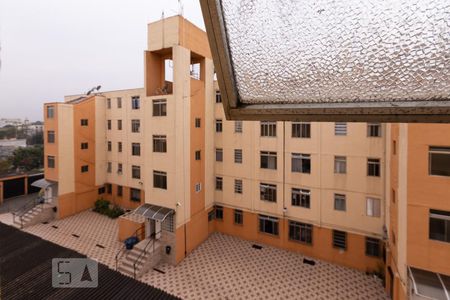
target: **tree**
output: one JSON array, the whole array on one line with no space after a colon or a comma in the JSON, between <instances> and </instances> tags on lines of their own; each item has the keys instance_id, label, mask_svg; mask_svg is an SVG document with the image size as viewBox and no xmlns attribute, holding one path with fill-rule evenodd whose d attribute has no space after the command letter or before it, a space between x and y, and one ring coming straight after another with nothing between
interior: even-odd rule
<instances>
[{"instance_id":1,"label":"tree","mask_svg":"<svg viewBox=\"0 0 450 300\"><path fill-rule=\"evenodd\" d=\"M9 172L11 169L12 165L10 160L6 159L1 159L0 162L0 174Z\"/></svg>"},{"instance_id":2,"label":"tree","mask_svg":"<svg viewBox=\"0 0 450 300\"><path fill-rule=\"evenodd\" d=\"M35 145L30 147L21 147L13 151L13 155L11 159L12 165L16 168L22 168L28 171L35 169L39 169L43 167L43 161L44 153L42 145Z\"/></svg>"}]
</instances>

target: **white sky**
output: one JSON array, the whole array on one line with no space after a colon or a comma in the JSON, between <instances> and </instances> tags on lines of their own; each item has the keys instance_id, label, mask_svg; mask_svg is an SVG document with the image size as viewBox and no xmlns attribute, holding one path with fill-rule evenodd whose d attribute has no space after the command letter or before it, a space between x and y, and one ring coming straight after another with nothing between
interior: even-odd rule
<instances>
[{"instance_id":1,"label":"white sky","mask_svg":"<svg viewBox=\"0 0 450 300\"><path fill-rule=\"evenodd\" d=\"M167 17L179 13L178 0L0 0L0 58L1 62L0 77L0 118L28 118L33 121L43 119L42 106L43 102L62 101L64 95L83 93L97 85L102 85L102 91L119 89L143 87L143 52L146 48L147 38L147 23L160 19L163 11ZM204 28L200 6L198 0L182 0L184 16L199 27Z\"/></svg>"}]
</instances>

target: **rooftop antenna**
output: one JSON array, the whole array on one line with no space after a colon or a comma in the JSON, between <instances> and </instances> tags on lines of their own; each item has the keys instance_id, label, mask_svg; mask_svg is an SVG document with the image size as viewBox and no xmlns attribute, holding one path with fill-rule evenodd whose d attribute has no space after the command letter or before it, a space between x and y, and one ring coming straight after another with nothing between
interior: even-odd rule
<instances>
[{"instance_id":1,"label":"rooftop antenna","mask_svg":"<svg viewBox=\"0 0 450 300\"><path fill-rule=\"evenodd\" d=\"M97 92L101 89L101 85L97 85L99 86L95 86L86 93L86 95L89 95L95 91L97 91Z\"/></svg>"}]
</instances>

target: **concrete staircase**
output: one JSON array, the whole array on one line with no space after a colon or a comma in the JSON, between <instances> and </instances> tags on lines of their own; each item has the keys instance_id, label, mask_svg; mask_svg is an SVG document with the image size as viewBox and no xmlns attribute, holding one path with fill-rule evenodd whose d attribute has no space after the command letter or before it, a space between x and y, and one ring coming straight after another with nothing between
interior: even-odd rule
<instances>
[{"instance_id":1,"label":"concrete staircase","mask_svg":"<svg viewBox=\"0 0 450 300\"><path fill-rule=\"evenodd\" d=\"M16 227L20 228L24 228L30 226L43 222L47 222L53 219L54 217L53 207L47 204L40 204L26 210L19 212L13 213L13 223Z\"/></svg>"},{"instance_id":2,"label":"concrete staircase","mask_svg":"<svg viewBox=\"0 0 450 300\"><path fill-rule=\"evenodd\" d=\"M135 278L139 278L149 270L154 267L160 262L161 258L161 246L160 242L154 239L145 239L140 242L134 246L132 250L125 250L123 255L119 262L117 270L125 274ZM134 265L136 262L136 272L135 274Z\"/></svg>"}]
</instances>

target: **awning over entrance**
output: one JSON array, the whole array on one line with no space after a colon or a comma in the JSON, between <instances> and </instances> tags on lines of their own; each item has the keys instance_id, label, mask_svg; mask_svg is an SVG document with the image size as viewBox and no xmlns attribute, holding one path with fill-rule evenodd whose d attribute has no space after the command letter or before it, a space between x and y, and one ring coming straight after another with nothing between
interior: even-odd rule
<instances>
[{"instance_id":1,"label":"awning over entrance","mask_svg":"<svg viewBox=\"0 0 450 300\"><path fill-rule=\"evenodd\" d=\"M174 214L176 212L172 209L163 207L146 203L142 205L135 209L134 214L138 214L151 219L157 220L162 222L163 221L170 215Z\"/></svg>"},{"instance_id":2,"label":"awning over entrance","mask_svg":"<svg viewBox=\"0 0 450 300\"><path fill-rule=\"evenodd\" d=\"M412 299L429 299L450 300L450 277L442 274L436 273L410 267L409 270L410 277L413 285L415 297L412 297Z\"/></svg>"},{"instance_id":3,"label":"awning over entrance","mask_svg":"<svg viewBox=\"0 0 450 300\"><path fill-rule=\"evenodd\" d=\"M53 182L47 181L47 180L43 178L33 182L31 185L32 186L40 188L44 188L44 189L54 184Z\"/></svg>"}]
</instances>

